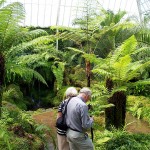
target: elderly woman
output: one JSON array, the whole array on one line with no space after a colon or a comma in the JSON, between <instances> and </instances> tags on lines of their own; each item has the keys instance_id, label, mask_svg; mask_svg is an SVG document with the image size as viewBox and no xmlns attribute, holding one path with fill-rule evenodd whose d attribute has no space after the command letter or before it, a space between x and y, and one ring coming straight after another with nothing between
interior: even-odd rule
<instances>
[{"instance_id":1,"label":"elderly woman","mask_svg":"<svg viewBox=\"0 0 150 150\"><path fill-rule=\"evenodd\" d=\"M67 141L66 135L66 131L62 130L58 128L57 129L57 133L58 147L59 150L69 150L69 143ZM71 97L77 96L78 92L77 92L76 88L72 87L70 87L66 90L65 94L66 98L64 101L63 100L59 106L58 111L57 118L61 117L62 115L62 111L64 107L64 106Z\"/></svg>"}]
</instances>

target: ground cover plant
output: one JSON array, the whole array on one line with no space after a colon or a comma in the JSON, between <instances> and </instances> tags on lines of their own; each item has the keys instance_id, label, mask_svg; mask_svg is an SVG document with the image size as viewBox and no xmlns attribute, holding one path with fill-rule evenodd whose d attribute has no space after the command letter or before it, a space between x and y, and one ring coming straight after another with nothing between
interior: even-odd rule
<instances>
[{"instance_id":1,"label":"ground cover plant","mask_svg":"<svg viewBox=\"0 0 150 150\"><path fill-rule=\"evenodd\" d=\"M134 116L138 118L138 119L142 119L150 123L150 112L149 114L150 110L150 99L149 97L139 96L129 96L127 102L128 100L127 105L128 103L127 107L128 111L132 113L133 115Z\"/></svg>"},{"instance_id":2,"label":"ground cover plant","mask_svg":"<svg viewBox=\"0 0 150 150\"><path fill-rule=\"evenodd\" d=\"M124 131L115 130L111 132L109 131L100 132L98 131L94 134L96 134L95 146L95 150L127 150L148 150L150 147L150 142L149 144L150 136L149 134L136 134L128 133Z\"/></svg>"},{"instance_id":3,"label":"ground cover plant","mask_svg":"<svg viewBox=\"0 0 150 150\"><path fill-rule=\"evenodd\" d=\"M38 149L36 150L40 149L42 150L47 149L47 145L49 140L53 141L52 137L50 133L51 132L50 128L45 125L39 124L35 122L32 117L32 114L22 111L17 107L15 105L5 101L3 101L3 112L2 117L0 121L0 145L1 149L8 150L18 150L23 149L21 150Z\"/></svg>"}]
</instances>

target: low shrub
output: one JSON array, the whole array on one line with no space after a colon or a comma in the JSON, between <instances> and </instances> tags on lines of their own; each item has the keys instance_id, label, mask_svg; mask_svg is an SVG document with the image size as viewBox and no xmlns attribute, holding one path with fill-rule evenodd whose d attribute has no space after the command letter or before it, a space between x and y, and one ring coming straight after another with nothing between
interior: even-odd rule
<instances>
[{"instance_id":1,"label":"low shrub","mask_svg":"<svg viewBox=\"0 0 150 150\"><path fill-rule=\"evenodd\" d=\"M95 150L149 150L150 148L150 142L149 144L150 139L150 135L142 134L134 134L128 133L124 131L112 131L114 132L105 131L104 133L97 131L95 134Z\"/></svg>"}]
</instances>

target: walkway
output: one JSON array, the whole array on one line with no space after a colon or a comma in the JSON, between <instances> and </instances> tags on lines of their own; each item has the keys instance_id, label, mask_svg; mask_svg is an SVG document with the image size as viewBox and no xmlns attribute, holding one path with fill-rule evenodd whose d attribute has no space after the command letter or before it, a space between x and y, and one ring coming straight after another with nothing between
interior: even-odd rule
<instances>
[{"instance_id":1,"label":"walkway","mask_svg":"<svg viewBox=\"0 0 150 150\"><path fill-rule=\"evenodd\" d=\"M53 110L50 110L46 112L41 113L33 116L34 119L39 123L44 124L50 127L51 131L51 135L53 135L55 139L56 140L56 130L55 126L56 116L56 111L52 109ZM49 150L54 150L54 145L52 144L52 140L51 138L49 145L48 144L49 149L48 147ZM57 141L54 142L58 143L57 142Z\"/></svg>"}]
</instances>

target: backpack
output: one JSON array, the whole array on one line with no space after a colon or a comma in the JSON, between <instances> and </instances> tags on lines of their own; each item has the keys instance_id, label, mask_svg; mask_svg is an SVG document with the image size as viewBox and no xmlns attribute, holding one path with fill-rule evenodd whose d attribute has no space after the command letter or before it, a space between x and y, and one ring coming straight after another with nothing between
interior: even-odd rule
<instances>
[{"instance_id":1,"label":"backpack","mask_svg":"<svg viewBox=\"0 0 150 150\"><path fill-rule=\"evenodd\" d=\"M70 97L69 99L66 104L65 104L63 109L62 116L57 119L56 122L56 126L57 128L62 130L67 131L68 127L66 123L66 116L65 118L67 110L67 106L69 102L71 99Z\"/></svg>"}]
</instances>

